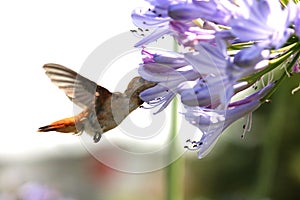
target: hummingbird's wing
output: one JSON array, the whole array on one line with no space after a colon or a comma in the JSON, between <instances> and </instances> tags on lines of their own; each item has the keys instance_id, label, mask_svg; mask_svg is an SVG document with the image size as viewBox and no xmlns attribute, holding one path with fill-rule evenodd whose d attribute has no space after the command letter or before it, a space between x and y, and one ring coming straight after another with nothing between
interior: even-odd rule
<instances>
[{"instance_id":1,"label":"hummingbird's wing","mask_svg":"<svg viewBox=\"0 0 300 200\"><path fill-rule=\"evenodd\" d=\"M99 95L99 90L101 94L111 94L107 89L102 87L98 85L94 82L84 77L73 71L68 68L58 64L49 63L44 65L43 67L46 71L47 76L51 79L52 82L65 92L65 93L70 99L72 101L77 105L82 108L91 107L95 102L95 97Z\"/></svg>"}]
</instances>

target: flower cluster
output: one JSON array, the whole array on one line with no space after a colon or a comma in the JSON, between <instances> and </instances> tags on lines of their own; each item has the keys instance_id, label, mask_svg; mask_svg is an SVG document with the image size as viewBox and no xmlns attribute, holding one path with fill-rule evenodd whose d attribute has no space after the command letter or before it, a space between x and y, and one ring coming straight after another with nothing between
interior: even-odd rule
<instances>
[{"instance_id":1,"label":"flower cluster","mask_svg":"<svg viewBox=\"0 0 300 200\"><path fill-rule=\"evenodd\" d=\"M158 83L155 87L143 91L140 95L141 99L153 106L159 106L158 113L165 108L176 95L180 95L181 101L186 110L184 114L187 121L200 129L202 136L199 141L188 140L186 148L192 150L197 150L199 159L205 156L225 129L238 119L248 116L269 98L285 77L293 73L299 73L298 59L300 52L300 6L291 1L287 5L278 0L243 0L237 1L227 0L145 0L150 3L149 8L137 8L132 13L133 23L140 28L153 29L152 33L144 38L135 45L142 48L143 62L139 68L139 73L144 79ZM178 43L184 47L183 52L167 51L150 52L144 46L167 34L173 36ZM247 96L242 97L238 100L233 101L239 92L252 88L256 88L262 83L260 89ZM271 76L275 69L281 74L275 82L270 77L267 83L262 80L265 75ZM246 132L250 127L244 127Z\"/></svg>"}]
</instances>

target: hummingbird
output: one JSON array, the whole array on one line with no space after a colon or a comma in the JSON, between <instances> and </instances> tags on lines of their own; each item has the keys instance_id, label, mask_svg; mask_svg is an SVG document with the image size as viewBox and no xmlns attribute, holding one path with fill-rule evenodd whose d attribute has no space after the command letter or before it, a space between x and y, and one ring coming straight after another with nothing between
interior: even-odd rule
<instances>
[{"instance_id":1,"label":"hummingbird","mask_svg":"<svg viewBox=\"0 0 300 200\"><path fill-rule=\"evenodd\" d=\"M111 92L107 89L84 77L72 70L59 64L50 63L43 66L46 72L46 74L54 84L64 91L66 95L70 100L81 108L82 108L82 112L74 116L62 119L45 126L39 127L38 132L45 132L54 131L64 133L71 133L78 135L84 131L93 137L95 143L99 142L102 134L116 127L134 110L141 106L144 102L139 96L140 93L145 90L156 85L156 83L148 81L139 76L132 79L129 83L124 93L118 92Z\"/></svg>"}]
</instances>

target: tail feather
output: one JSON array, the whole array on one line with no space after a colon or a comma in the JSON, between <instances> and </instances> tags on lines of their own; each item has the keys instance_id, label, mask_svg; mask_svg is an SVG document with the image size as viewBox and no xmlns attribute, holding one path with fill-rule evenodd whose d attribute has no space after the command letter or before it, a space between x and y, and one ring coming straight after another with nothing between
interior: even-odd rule
<instances>
[{"instance_id":1,"label":"tail feather","mask_svg":"<svg viewBox=\"0 0 300 200\"><path fill-rule=\"evenodd\" d=\"M75 134L79 132L81 130L77 130L76 126L76 122L74 117L69 117L71 118L66 118L52 123L49 125L44 126L39 128L38 131L39 132L46 132L53 131L65 133L75 133Z\"/></svg>"}]
</instances>

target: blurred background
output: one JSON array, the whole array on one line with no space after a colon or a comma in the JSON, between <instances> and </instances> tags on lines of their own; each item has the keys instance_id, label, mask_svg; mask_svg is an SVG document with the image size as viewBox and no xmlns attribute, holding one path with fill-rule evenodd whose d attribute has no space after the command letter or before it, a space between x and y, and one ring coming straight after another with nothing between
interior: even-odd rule
<instances>
[{"instance_id":1,"label":"blurred background","mask_svg":"<svg viewBox=\"0 0 300 200\"><path fill-rule=\"evenodd\" d=\"M73 106L61 91L56 88L47 78L42 68L43 64L51 62L62 64L78 71L86 58L98 45L116 35L134 28L130 18L131 9L145 4L142 0L103 2L89 0L85 1L39 1L31 0L27 1L14 0L0 3L0 22L1 28L0 39L1 71L0 86L2 94L0 100L2 107L1 111L0 154L0 200L84 200L111 200L168 199L168 171L166 167L149 173L134 174L117 171L101 163L88 152L79 137L55 133L41 134L36 133L37 128L64 117L73 116ZM252 131L241 140L242 127L246 120L241 120L228 129L209 155L199 161L195 152L187 152L176 162L178 177L174 177L179 190L178 199L197 200L216 200L265 199L279 200L284 199L300 199L300 136L299 132L300 106L300 92L291 95L291 90L299 85L299 74L287 79L271 99L270 103L265 104L253 114ZM119 157L109 147L103 146L100 153L113 160ZM156 160L144 161L140 163L124 163L124 165L145 165ZM110 83L102 83L109 88Z\"/></svg>"}]
</instances>

